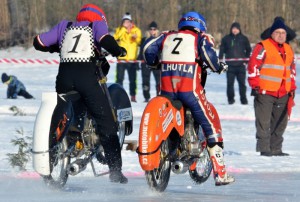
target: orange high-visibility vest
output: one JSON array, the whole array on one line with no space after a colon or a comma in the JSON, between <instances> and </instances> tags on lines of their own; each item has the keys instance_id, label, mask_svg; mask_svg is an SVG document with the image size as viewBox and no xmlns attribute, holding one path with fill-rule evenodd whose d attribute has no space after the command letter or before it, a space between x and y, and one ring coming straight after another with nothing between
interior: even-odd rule
<instances>
[{"instance_id":1,"label":"orange high-visibility vest","mask_svg":"<svg viewBox=\"0 0 300 202\"><path fill-rule=\"evenodd\" d=\"M262 43L266 52L266 57L264 63L261 68L260 71L260 77L259 81L260 85L260 89L270 91L278 91L280 87L283 80L285 80L285 88L287 92L289 92L291 88L291 66L293 62L294 54L290 46L286 43L283 44L286 55L286 59L285 62L274 45L269 39L266 40L262 41Z\"/></svg>"}]
</instances>

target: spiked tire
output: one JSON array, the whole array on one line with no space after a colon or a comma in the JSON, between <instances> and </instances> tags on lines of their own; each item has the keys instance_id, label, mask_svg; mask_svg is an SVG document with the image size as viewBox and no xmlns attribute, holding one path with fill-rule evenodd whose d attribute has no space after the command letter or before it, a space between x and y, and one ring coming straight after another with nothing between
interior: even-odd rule
<instances>
[{"instance_id":1,"label":"spiked tire","mask_svg":"<svg viewBox=\"0 0 300 202\"><path fill-rule=\"evenodd\" d=\"M194 170L189 170L189 172L190 176L195 183L198 184L204 183L209 177L212 171L212 162L211 162L209 154L206 148L205 148L201 154L200 157L197 161L196 169Z\"/></svg>"},{"instance_id":2,"label":"spiked tire","mask_svg":"<svg viewBox=\"0 0 300 202\"><path fill-rule=\"evenodd\" d=\"M168 139L162 143L160 148L161 150L160 159L160 163L159 167L153 170L145 172L147 182L151 189L159 192L163 192L166 188L168 184L170 177L171 167L171 163L168 157L169 155L169 141Z\"/></svg>"},{"instance_id":3,"label":"spiked tire","mask_svg":"<svg viewBox=\"0 0 300 202\"><path fill-rule=\"evenodd\" d=\"M62 142L58 144L56 148L49 152L50 164L50 168L51 174L46 176L42 176L45 183L49 186L53 188L56 188L61 189L66 183L68 178L67 167L69 165L70 161L70 157L68 156L64 156L63 154L67 149L67 143L66 136L62 141Z\"/></svg>"}]
</instances>

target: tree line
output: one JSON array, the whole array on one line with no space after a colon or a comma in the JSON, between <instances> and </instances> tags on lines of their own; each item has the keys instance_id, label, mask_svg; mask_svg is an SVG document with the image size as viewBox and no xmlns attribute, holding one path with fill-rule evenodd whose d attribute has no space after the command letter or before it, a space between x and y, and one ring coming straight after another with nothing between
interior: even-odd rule
<instances>
[{"instance_id":1,"label":"tree line","mask_svg":"<svg viewBox=\"0 0 300 202\"><path fill-rule=\"evenodd\" d=\"M219 44L222 37L229 33L230 26L234 22L239 22L243 33L248 37L251 43L257 43L260 39L260 35L263 30L272 25L274 17L281 16L285 19L286 24L295 30L300 30L300 11L300 5L299 0L198 0L50 0L0 0L0 16L2 20L0 22L0 48L5 48L9 46L20 45L30 46L35 35L41 32L49 29L63 19L75 20L76 16L82 5L89 3L95 4L102 8L105 12L110 30L113 31L121 22L122 16L127 12L131 13L134 23L144 31L146 30L149 23L153 20L157 22L160 30L176 30L179 18L182 14L188 11L197 11L203 15L207 21L208 32L214 36L217 44ZM297 45L296 39L293 43Z\"/></svg>"}]
</instances>

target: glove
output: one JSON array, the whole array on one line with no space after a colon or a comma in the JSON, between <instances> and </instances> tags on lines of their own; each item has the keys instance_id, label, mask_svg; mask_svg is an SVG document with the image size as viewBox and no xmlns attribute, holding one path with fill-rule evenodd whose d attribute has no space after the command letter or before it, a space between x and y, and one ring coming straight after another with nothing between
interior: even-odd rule
<instances>
[{"instance_id":1,"label":"glove","mask_svg":"<svg viewBox=\"0 0 300 202\"><path fill-rule=\"evenodd\" d=\"M120 47L121 49L121 53L120 57L123 57L127 55L127 51L124 47Z\"/></svg>"},{"instance_id":2,"label":"glove","mask_svg":"<svg viewBox=\"0 0 300 202\"><path fill-rule=\"evenodd\" d=\"M102 71L105 77L108 73L110 68L110 66L106 58L105 57L101 59L102 63L101 64Z\"/></svg>"},{"instance_id":3,"label":"glove","mask_svg":"<svg viewBox=\"0 0 300 202\"><path fill-rule=\"evenodd\" d=\"M228 69L228 65L226 63L222 62L219 63L220 67L220 68L217 72L220 74L226 72Z\"/></svg>"},{"instance_id":4,"label":"glove","mask_svg":"<svg viewBox=\"0 0 300 202\"><path fill-rule=\"evenodd\" d=\"M256 97L259 93L259 89L257 86L255 89L254 87L251 91L251 96L252 96Z\"/></svg>"},{"instance_id":5,"label":"glove","mask_svg":"<svg viewBox=\"0 0 300 202\"><path fill-rule=\"evenodd\" d=\"M59 46L57 45L52 45L47 48L49 48L49 52L52 53L59 53L60 51Z\"/></svg>"}]
</instances>

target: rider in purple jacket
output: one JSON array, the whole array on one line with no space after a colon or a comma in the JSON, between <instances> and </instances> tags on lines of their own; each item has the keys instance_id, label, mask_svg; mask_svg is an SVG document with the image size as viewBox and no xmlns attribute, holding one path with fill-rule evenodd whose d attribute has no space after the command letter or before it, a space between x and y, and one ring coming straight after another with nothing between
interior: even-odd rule
<instances>
[{"instance_id":1,"label":"rider in purple jacket","mask_svg":"<svg viewBox=\"0 0 300 202\"><path fill-rule=\"evenodd\" d=\"M35 37L33 44L37 50L51 53L56 52L60 52L60 61L59 70L56 81L56 92L59 94L65 94L71 91L77 91L81 96L88 110L95 120L97 125L96 132L101 138L100 139L110 171L110 181L115 182L124 183L128 182L127 178L121 173L122 165L121 152L120 145L117 134L117 125L113 117L108 100L101 88L98 82L98 68L96 64L96 60L102 47L114 56L122 56L126 55L126 50L118 45L112 36L108 33L108 27L104 12L98 7L92 4L88 4L83 6L78 14L75 22L70 22L63 20L49 31L41 34ZM56 134L55 130L59 120L53 116L51 124L50 134L53 137L50 143L50 149L54 147L56 143ZM60 99L58 95L58 103ZM104 69L103 71L109 71Z\"/></svg>"}]
</instances>

